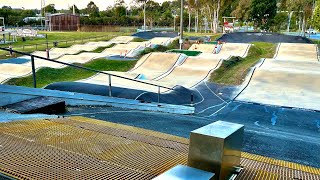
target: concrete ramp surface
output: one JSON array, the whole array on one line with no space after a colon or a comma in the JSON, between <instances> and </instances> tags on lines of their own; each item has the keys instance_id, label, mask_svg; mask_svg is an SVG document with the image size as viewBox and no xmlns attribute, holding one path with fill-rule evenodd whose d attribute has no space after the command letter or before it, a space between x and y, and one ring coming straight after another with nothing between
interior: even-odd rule
<instances>
[{"instance_id":1,"label":"concrete ramp surface","mask_svg":"<svg viewBox=\"0 0 320 180\"><path fill-rule=\"evenodd\" d=\"M158 91L158 87L141 83L125 79L112 76L111 79L112 86L115 87L127 88L132 89L145 91L157 93ZM98 74L94 76L87 79L81 80L77 82L79 82L92 84L103 85L108 85L109 83L109 79L108 75L102 74ZM173 84L169 84L169 83L153 81L147 80L137 79L138 75L137 74L129 73L109 72L109 73L118 75L132 79L136 79L140 81L154 84L163 86L168 87L170 88L176 86ZM161 93L167 91L167 89L161 89Z\"/></svg>"},{"instance_id":2,"label":"concrete ramp surface","mask_svg":"<svg viewBox=\"0 0 320 180\"><path fill-rule=\"evenodd\" d=\"M282 43L278 45L278 50L274 58L277 60L283 60L302 61L309 61L314 62L319 61L318 58L317 46L314 44L310 44L292 43Z\"/></svg>"},{"instance_id":3,"label":"concrete ramp surface","mask_svg":"<svg viewBox=\"0 0 320 180\"><path fill-rule=\"evenodd\" d=\"M92 60L100 57L104 57L105 56L100 53L95 53L85 52L87 53L83 53L76 55L65 55L58 59L58 61L64 62L67 63L78 63L83 64L88 62Z\"/></svg>"},{"instance_id":4,"label":"concrete ramp surface","mask_svg":"<svg viewBox=\"0 0 320 180\"><path fill-rule=\"evenodd\" d=\"M61 68L65 66L62 64L57 63L41 59L35 58L35 67L36 69L44 67L55 68ZM31 62L27 62L29 63L22 64L30 67L32 66Z\"/></svg>"},{"instance_id":5,"label":"concrete ramp surface","mask_svg":"<svg viewBox=\"0 0 320 180\"><path fill-rule=\"evenodd\" d=\"M15 64L0 64L0 74L4 74L12 76L20 76L25 75L31 72L31 68L27 66L23 65Z\"/></svg>"},{"instance_id":6,"label":"concrete ramp surface","mask_svg":"<svg viewBox=\"0 0 320 180\"><path fill-rule=\"evenodd\" d=\"M116 44L120 43L118 44L122 43L124 44L128 43L134 39L136 37L130 36L119 36L117 37L116 37L110 40L109 42L114 43L118 43Z\"/></svg>"},{"instance_id":7,"label":"concrete ramp surface","mask_svg":"<svg viewBox=\"0 0 320 180\"><path fill-rule=\"evenodd\" d=\"M12 64L0 64L0 83L2 83L9 79L16 77L24 76L30 73L31 73L31 67L25 66L26 65Z\"/></svg>"},{"instance_id":8,"label":"concrete ramp surface","mask_svg":"<svg viewBox=\"0 0 320 180\"><path fill-rule=\"evenodd\" d=\"M52 53L61 55L68 54L75 54L80 52L82 50L80 49L64 48L53 48L50 50L50 54Z\"/></svg>"},{"instance_id":9,"label":"concrete ramp surface","mask_svg":"<svg viewBox=\"0 0 320 180\"><path fill-rule=\"evenodd\" d=\"M86 43L86 45L90 45L94 46L105 47L109 46L113 43L106 41L100 41L96 42L90 42Z\"/></svg>"},{"instance_id":10,"label":"concrete ramp surface","mask_svg":"<svg viewBox=\"0 0 320 180\"><path fill-rule=\"evenodd\" d=\"M163 74L164 74L169 71L175 66L179 59L181 55L182 54L174 53L152 53L142 64L131 71L129 72L139 74L143 74L145 78L150 80L154 79Z\"/></svg>"},{"instance_id":11,"label":"concrete ramp surface","mask_svg":"<svg viewBox=\"0 0 320 180\"><path fill-rule=\"evenodd\" d=\"M189 50L196 51L201 51L203 53L214 53L214 52L216 45L210 44L193 44L189 49Z\"/></svg>"},{"instance_id":12,"label":"concrete ramp surface","mask_svg":"<svg viewBox=\"0 0 320 180\"><path fill-rule=\"evenodd\" d=\"M233 56L246 57L248 52L251 45L250 44L242 43L227 43L223 44L219 54L223 56Z\"/></svg>"},{"instance_id":13,"label":"concrete ramp surface","mask_svg":"<svg viewBox=\"0 0 320 180\"><path fill-rule=\"evenodd\" d=\"M274 70L272 71L279 70L286 70L292 72L302 72L306 73L311 72L319 72L320 74L320 63L316 62L295 61L282 61L271 59L266 59L261 67L261 68L269 70Z\"/></svg>"},{"instance_id":14,"label":"concrete ramp surface","mask_svg":"<svg viewBox=\"0 0 320 180\"><path fill-rule=\"evenodd\" d=\"M182 65L175 67L173 71L170 74L159 80L161 82L165 82L178 85L189 88L195 85L204 80L209 74L211 70L215 69L218 65L220 61L215 59L203 59L196 57L188 57Z\"/></svg>"},{"instance_id":15,"label":"concrete ramp surface","mask_svg":"<svg viewBox=\"0 0 320 180\"><path fill-rule=\"evenodd\" d=\"M288 62L278 62L275 60L268 60L271 62L265 62L262 67L256 69L248 86L236 99L236 100L252 102L263 104L274 105L286 107L302 108L305 109L320 110L320 70L320 63L307 64Z\"/></svg>"},{"instance_id":16,"label":"concrete ramp surface","mask_svg":"<svg viewBox=\"0 0 320 180\"><path fill-rule=\"evenodd\" d=\"M50 57L48 58L53 59L55 59L62 56L63 55L65 54L53 52L50 51L49 55ZM45 51L36 51L31 54L33 55L43 57L47 58L45 57L47 57L47 52ZM31 57L28 56L28 58L32 59L31 58Z\"/></svg>"},{"instance_id":17,"label":"concrete ramp surface","mask_svg":"<svg viewBox=\"0 0 320 180\"><path fill-rule=\"evenodd\" d=\"M158 45L162 45L166 46L174 39L167 37L156 37L154 38L149 41L151 44Z\"/></svg>"}]
</instances>

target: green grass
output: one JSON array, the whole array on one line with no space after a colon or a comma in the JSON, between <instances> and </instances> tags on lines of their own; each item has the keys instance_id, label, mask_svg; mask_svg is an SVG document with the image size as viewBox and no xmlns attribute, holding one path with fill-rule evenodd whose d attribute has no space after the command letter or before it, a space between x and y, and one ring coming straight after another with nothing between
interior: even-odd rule
<instances>
[{"instance_id":1,"label":"green grass","mask_svg":"<svg viewBox=\"0 0 320 180\"><path fill-rule=\"evenodd\" d=\"M111 44L111 45L104 47L99 47L96 49L92 51L87 51L83 50L75 54L72 55L78 55L82 53L87 52L100 53L104 51L105 49L113 47L115 44Z\"/></svg>"},{"instance_id":2,"label":"green grass","mask_svg":"<svg viewBox=\"0 0 320 180\"><path fill-rule=\"evenodd\" d=\"M148 54L154 52L165 52L169 50L178 49L179 47L179 40L174 40L172 43L167 46L159 45L154 48L148 48L148 47L144 49L144 50L140 52L139 57L141 57L146 54Z\"/></svg>"},{"instance_id":3,"label":"green grass","mask_svg":"<svg viewBox=\"0 0 320 180\"><path fill-rule=\"evenodd\" d=\"M252 67L259 62L260 58L272 58L275 52L276 48L276 44L261 42L253 42L253 46L250 49L247 58L233 57L228 61L224 61L219 69L218 69L211 74L210 81L213 82L220 84L227 85L238 85L242 84L245 78L251 67Z\"/></svg>"},{"instance_id":4,"label":"green grass","mask_svg":"<svg viewBox=\"0 0 320 180\"><path fill-rule=\"evenodd\" d=\"M135 38L130 42L144 42L148 40L141 38Z\"/></svg>"},{"instance_id":5,"label":"green grass","mask_svg":"<svg viewBox=\"0 0 320 180\"><path fill-rule=\"evenodd\" d=\"M197 56L203 52L199 51L196 51L186 50L172 49L174 50L169 50L166 52L180 53L184 54L188 56Z\"/></svg>"},{"instance_id":6,"label":"green grass","mask_svg":"<svg viewBox=\"0 0 320 180\"><path fill-rule=\"evenodd\" d=\"M56 82L70 81L74 81L87 78L92 76L97 73L94 72L83 70L76 68L70 67L66 67L61 69L46 68L42 68L36 72L37 82L37 87L43 87L49 84ZM105 71L120 71L124 72L129 70L134 67L137 61L118 61L102 59L97 59L83 65L77 64L78 65L96 70ZM33 82L32 75L25 77L21 78L17 78L9 80L6 84L11 85L24 86L29 87L33 87ZM106 77L106 83L107 81L107 75Z\"/></svg>"}]
</instances>

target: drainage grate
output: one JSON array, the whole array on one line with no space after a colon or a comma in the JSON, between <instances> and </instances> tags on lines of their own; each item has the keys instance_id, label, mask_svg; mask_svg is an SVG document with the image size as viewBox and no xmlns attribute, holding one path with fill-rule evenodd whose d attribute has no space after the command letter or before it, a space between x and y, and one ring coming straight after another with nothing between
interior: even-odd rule
<instances>
[{"instance_id":1,"label":"drainage grate","mask_svg":"<svg viewBox=\"0 0 320 180\"><path fill-rule=\"evenodd\" d=\"M0 173L12 177L19 179L150 179L179 164L187 164L188 140L183 138L133 127L78 117L71 118L43 120L22 121L5 123L0 123ZM292 178L309 179L319 179L318 169L314 168L314 171L310 172L306 166L301 167L297 165L293 169L285 165L273 163L267 158L243 153L244 158L242 158L241 163L245 170L240 173L237 179L284 179Z\"/></svg>"}]
</instances>

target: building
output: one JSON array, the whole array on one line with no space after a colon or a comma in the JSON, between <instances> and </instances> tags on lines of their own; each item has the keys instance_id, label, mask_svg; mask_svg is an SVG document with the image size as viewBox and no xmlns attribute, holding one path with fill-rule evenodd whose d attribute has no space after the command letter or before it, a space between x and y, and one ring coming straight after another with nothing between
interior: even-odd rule
<instances>
[{"instance_id":1,"label":"building","mask_svg":"<svg viewBox=\"0 0 320 180\"><path fill-rule=\"evenodd\" d=\"M76 31L79 29L80 23L80 16L78 15L70 14L58 13L56 14L46 14L46 26L47 30L52 31Z\"/></svg>"}]
</instances>

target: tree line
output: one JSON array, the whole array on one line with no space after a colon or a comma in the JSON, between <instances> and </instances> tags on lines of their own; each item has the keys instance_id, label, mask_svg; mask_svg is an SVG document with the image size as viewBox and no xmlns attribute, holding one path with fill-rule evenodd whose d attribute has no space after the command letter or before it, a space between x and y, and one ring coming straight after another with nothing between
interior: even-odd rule
<instances>
[{"instance_id":1,"label":"tree line","mask_svg":"<svg viewBox=\"0 0 320 180\"><path fill-rule=\"evenodd\" d=\"M239 25L248 25L253 26L258 29L276 31L284 30L286 29L304 31L309 27L320 28L320 0L185 0L184 13L184 24L187 31L193 31L197 32L203 29L216 33L223 24L223 17L228 17L233 16L237 18ZM40 13L70 13L74 12L81 15L80 21L82 25L108 25L131 26L142 26L144 21L143 10L145 5L146 13L146 21L148 27L157 26L179 26L180 20L180 0L171 1L167 1L160 4L152 0L134 0L128 5L122 0L116 0L114 6L110 6L102 11L94 2L90 1L84 9L80 9L75 5L65 10L57 10L54 4L47 5L42 11L38 10L32 10L12 9L11 7L5 6L0 9L0 17L4 17L7 25L12 26L19 25L19 26L28 24L33 25L38 22L23 22L22 18L33 16Z\"/></svg>"}]
</instances>

